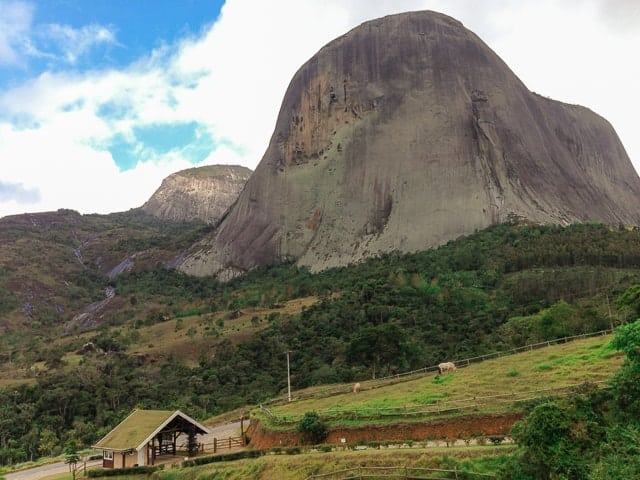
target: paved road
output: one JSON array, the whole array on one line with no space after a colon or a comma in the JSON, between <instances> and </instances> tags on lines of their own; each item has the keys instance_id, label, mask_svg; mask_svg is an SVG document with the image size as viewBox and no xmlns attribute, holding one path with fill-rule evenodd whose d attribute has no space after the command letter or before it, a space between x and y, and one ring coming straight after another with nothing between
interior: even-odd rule
<instances>
[{"instance_id":1,"label":"paved road","mask_svg":"<svg viewBox=\"0 0 640 480\"><path fill-rule=\"evenodd\" d=\"M236 437L241 435L241 430L240 428L241 424L239 421L232 423L214 427L211 428L211 433L208 435L213 438L214 437L221 439L221 438ZM249 422L245 420L244 425L244 430L248 427Z\"/></svg>"},{"instance_id":2,"label":"paved road","mask_svg":"<svg viewBox=\"0 0 640 480\"><path fill-rule=\"evenodd\" d=\"M43 465L24 470L3 475L6 480L36 480L45 477L62 473L69 473L69 465L61 462L54 463ZM99 466L102 464L102 460L94 460L87 462L87 468ZM79 470L82 468L82 463L78 463Z\"/></svg>"}]
</instances>

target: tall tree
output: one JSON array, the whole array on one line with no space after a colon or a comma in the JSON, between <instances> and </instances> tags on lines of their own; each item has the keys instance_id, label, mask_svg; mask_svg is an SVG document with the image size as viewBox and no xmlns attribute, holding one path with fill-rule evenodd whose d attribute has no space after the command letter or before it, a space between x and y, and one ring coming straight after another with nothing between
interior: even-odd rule
<instances>
[{"instance_id":1,"label":"tall tree","mask_svg":"<svg viewBox=\"0 0 640 480\"><path fill-rule=\"evenodd\" d=\"M69 469L72 474L73 480L77 479L76 478L77 466L80 456L78 450L77 444L72 440L67 443L64 450L65 463L69 465Z\"/></svg>"}]
</instances>

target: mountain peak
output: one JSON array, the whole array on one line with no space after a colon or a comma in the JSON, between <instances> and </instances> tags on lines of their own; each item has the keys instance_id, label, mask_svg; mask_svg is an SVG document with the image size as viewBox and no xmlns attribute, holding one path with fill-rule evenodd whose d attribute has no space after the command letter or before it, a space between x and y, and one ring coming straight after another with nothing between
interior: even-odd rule
<instances>
[{"instance_id":1,"label":"mountain peak","mask_svg":"<svg viewBox=\"0 0 640 480\"><path fill-rule=\"evenodd\" d=\"M410 252L427 249L493 224L520 217L536 223L563 224L589 220L613 224L639 224L640 181L612 126L604 119L584 107L560 103L532 93L485 43L458 21L444 15L426 11L393 15L364 23L326 45L297 71L287 89L271 141L263 158L238 199L213 234L195 246L180 268L187 273L228 278L258 266L291 260L315 270L344 265L390 251Z\"/></svg>"},{"instance_id":2,"label":"mountain peak","mask_svg":"<svg viewBox=\"0 0 640 480\"><path fill-rule=\"evenodd\" d=\"M195 167L177 172L164 179L161 185L152 196L141 208L145 212L160 218L177 221L201 220L206 223L214 224L220 220L225 212L235 201L252 172L247 167L227 165L209 165L211 166Z\"/></svg>"}]
</instances>

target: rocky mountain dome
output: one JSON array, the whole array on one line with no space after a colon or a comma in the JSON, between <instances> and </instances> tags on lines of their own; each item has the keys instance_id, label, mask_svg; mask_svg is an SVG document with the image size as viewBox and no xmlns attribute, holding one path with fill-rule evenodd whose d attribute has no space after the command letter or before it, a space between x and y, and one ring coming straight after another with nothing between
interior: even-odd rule
<instances>
[{"instance_id":1,"label":"rocky mountain dome","mask_svg":"<svg viewBox=\"0 0 640 480\"><path fill-rule=\"evenodd\" d=\"M212 165L183 170L173 174L163 180L162 184L141 208L145 212L160 218L176 221L185 221L198 219L211 224L218 222L226 211L236 200L251 174L251 170L243 166L220 165Z\"/></svg>"},{"instance_id":2,"label":"rocky mountain dome","mask_svg":"<svg viewBox=\"0 0 640 480\"><path fill-rule=\"evenodd\" d=\"M514 218L539 223L563 224L594 220L610 224L640 224L640 180L610 123L585 107L560 103L531 92L486 44L454 18L428 11L393 15L365 23L325 46L297 71L286 92L274 132L263 158L233 207L213 233L193 247L179 268L194 275L216 274L221 279L230 278L254 267L292 260L315 271L356 262L373 255L393 251L409 252L427 249L482 228Z\"/></svg>"}]
</instances>

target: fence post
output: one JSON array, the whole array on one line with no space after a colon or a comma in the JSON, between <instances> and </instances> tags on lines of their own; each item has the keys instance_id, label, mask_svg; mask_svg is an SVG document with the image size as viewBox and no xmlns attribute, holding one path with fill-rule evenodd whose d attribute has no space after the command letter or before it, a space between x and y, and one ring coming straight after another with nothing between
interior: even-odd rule
<instances>
[{"instance_id":1,"label":"fence post","mask_svg":"<svg viewBox=\"0 0 640 480\"><path fill-rule=\"evenodd\" d=\"M214 437L213 448L213 453L217 453L217 438Z\"/></svg>"}]
</instances>

